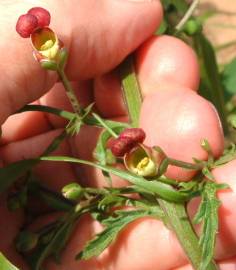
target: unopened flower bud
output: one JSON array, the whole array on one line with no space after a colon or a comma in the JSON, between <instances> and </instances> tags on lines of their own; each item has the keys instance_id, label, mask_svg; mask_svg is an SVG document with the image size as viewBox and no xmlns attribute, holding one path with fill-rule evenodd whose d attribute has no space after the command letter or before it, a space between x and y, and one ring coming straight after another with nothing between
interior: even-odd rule
<instances>
[{"instance_id":1,"label":"unopened flower bud","mask_svg":"<svg viewBox=\"0 0 236 270\"><path fill-rule=\"evenodd\" d=\"M35 233L28 231L23 231L17 236L16 241L16 249L20 252L27 252L31 250L36 247L36 246L38 242L38 235Z\"/></svg>"},{"instance_id":2,"label":"unopened flower bud","mask_svg":"<svg viewBox=\"0 0 236 270\"><path fill-rule=\"evenodd\" d=\"M34 31L37 27L38 26L38 22L37 18L33 15L29 14L23 14L25 15L21 15L18 20L16 26L16 30L19 35L24 38L28 38Z\"/></svg>"},{"instance_id":3,"label":"unopened flower bud","mask_svg":"<svg viewBox=\"0 0 236 270\"><path fill-rule=\"evenodd\" d=\"M191 20L188 20L184 27L184 32L189 35L192 36L202 31L202 26L200 22L198 20L194 19L189 19Z\"/></svg>"},{"instance_id":4,"label":"unopened flower bud","mask_svg":"<svg viewBox=\"0 0 236 270\"><path fill-rule=\"evenodd\" d=\"M38 23L37 27L42 28L48 26L49 26L51 18L50 13L45 9L41 7L34 7L29 10L27 14L30 14L36 17L38 22Z\"/></svg>"},{"instance_id":5,"label":"unopened flower bud","mask_svg":"<svg viewBox=\"0 0 236 270\"><path fill-rule=\"evenodd\" d=\"M66 198L70 200L77 200L83 196L83 188L77 183L71 183L63 187L62 191L62 195Z\"/></svg>"},{"instance_id":6,"label":"unopened flower bud","mask_svg":"<svg viewBox=\"0 0 236 270\"><path fill-rule=\"evenodd\" d=\"M125 138L119 138L115 139L112 141L110 149L114 156L118 157L122 157L123 156L128 152L134 147L136 143L133 142L132 139L123 137Z\"/></svg>"},{"instance_id":7,"label":"unopened flower bud","mask_svg":"<svg viewBox=\"0 0 236 270\"><path fill-rule=\"evenodd\" d=\"M128 128L126 129L122 132L120 133L119 138L128 138L132 140L134 142L139 143L143 143L144 140L146 136L145 131L144 133L143 129L139 128Z\"/></svg>"}]
</instances>

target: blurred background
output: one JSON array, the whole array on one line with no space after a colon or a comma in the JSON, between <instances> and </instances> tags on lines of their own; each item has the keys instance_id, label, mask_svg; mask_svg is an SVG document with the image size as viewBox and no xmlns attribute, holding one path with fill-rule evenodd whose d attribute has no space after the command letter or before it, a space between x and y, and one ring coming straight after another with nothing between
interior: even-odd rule
<instances>
[{"instance_id":1,"label":"blurred background","mask_svg":"<svg viewBox=\"0 0 236 270\"><path fill-rule=\"evenodd\" d=\"M206 14L206 16L209 16L205 23L204 27L204 31L210 40L211 40L215 47L217 52L217 56L219 64L224 64L228 62L233 58L236 57L236 0L201 0L199 10L198 12Z\"/></svg>"}]
</instances>

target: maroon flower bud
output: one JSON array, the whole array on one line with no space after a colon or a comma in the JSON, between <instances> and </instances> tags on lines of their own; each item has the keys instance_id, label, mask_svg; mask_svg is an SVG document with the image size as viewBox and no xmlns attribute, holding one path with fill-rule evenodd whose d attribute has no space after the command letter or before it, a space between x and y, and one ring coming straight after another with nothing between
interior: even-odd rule
<instances>
[{"instance_id":1,"label":"maroon flower bud","mask_svg":"<svg viewBox=\"0 0 236 270\"><path fill-rule=\"evenodd\" d=\"M49 26L51 18L50 13L45 9L41 7L33 7L35 8L31 8L28 12L28 14L30 14L36 17L38 21L38 27L41 28Z\"/></svg>"},{"instance_id":2,"label":"maroon flower bud","mask_svg":"<svg viewBox=\"0 0 236 270\"><path fill-rule=\"evenodd\" d=\"M38 21L36 17L30 14L24 14L26 15L21 15L18 20L16 26L16 30L19 35L24 38L28 38L34 31L37 27L38 25Z\"/></svg>"},{"instance_id":3,"label":"maroon flower bud","mask_svg":"<svg viewBox=\"0 0 236 270\"><path fill-rule=\"evenodd\" d=\"M145 131L144 133L143 129L139 128L128 128L126 129L122 132L120 133L119 138L129 138L133 142L137 144L138 143L142 143L144 140L146 136Z\"/></svg>"},{"instance_id":4,"label":"maroon flower bud","mask_svg":"<svg viewBox=\"0 0 236 270\"><path fill-rule=\"evenodd\" d=\"M111 144L110 148L114 156L118 157L122 157L123 156L128 152L135 146L136 142L133 142L132 139L128 138L122 138L118 137L120 138L114 139L111 143Z\"/></svg>"}]
</instances>

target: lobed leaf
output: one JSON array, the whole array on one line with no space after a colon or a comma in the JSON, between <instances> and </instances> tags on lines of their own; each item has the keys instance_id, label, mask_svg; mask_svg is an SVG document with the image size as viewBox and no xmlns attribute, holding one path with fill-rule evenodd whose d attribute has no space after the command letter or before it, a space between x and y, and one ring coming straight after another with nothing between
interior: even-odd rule
<instances>
[{"instance_id":1,"label":"lobed leaf","mask_svg":"<svg viewBox=\"0 0 236 270\"><path fill-rule=\"evenodd\" d=\"M202 230L200 238L199 243L202 249L202 259L201 263L200 270L205 270L211 262L213 258L214 254L216 235L218 231L218 210L220 205L220 201L217 197L216 193L220 186L213 182L205 182L202 193L202 198L201 203L193 221L195 224L202 223Z\"/></svg>"},{"instance_id":2,"label":"lobed leaf","mask_svg":"<svg viewBox=\"0 0 236 270\"><path fill-rule=\"evenodd\" d=\"M88 242L85 247L76 257L76 259L85 259L85 260L89 259L102 253L116 238L121 230L122 230L130 223L136 220L137 219L148 216L155 216L155 212L150 211L146 210L135 210L133 211L118 211L116 212L117 216L115 217L110 217L106 220L103 221L103 224L107 226L106 227L103 231L95 236L95 238Z\"/></svg>"}]
</instances>

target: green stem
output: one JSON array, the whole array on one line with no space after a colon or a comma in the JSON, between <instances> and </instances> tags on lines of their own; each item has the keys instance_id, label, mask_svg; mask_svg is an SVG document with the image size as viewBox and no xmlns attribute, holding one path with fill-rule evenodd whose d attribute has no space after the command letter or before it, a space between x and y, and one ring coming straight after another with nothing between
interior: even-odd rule
<instances>
[{"instance_id":1,"label":"green stem","mask_svg":"<svg viewBox=\"0 0 236 270\"><path fill-rule=\"evenodd\" d=\"M168 163L169 165L173 165L179 167L191 170L202 170L204 168L204 164L200 163L198 164L194 164L182 161L181 161L174 159L168 157L167 160L168 158Z\"/></svg>"},{"instance_id":2,"label":"green stem","mask_svg":"<svg viewBox=\"0 0 236 270\"><path fill-rule=\"evenodd\" d=\"M169 224L175 233L181 245L189 259L195 270L201 269L200 268L202 256L202 249L200 248L198 239L192 227L192 225L186 212L184 204L179 202L170 202L167 196L165 198L161 197L158 201L162 209ZM136 127L138 126L139 118L139 114L141 105L140 90L138 86L137 82L134 81L135 77L135 74L130 74L132 71L132 60L126 60L124 67L126 72L127 79L125 76L123 79L123 91L127 102L128 110L130 114L133 126ZM191 164L179 161L172 159L168 159L172 164L185 166L191 169L193 168ZM205 270L215 270L218 268L216 266L213 261ZM131 97L131 89L137 88L133 92ZM130 76L134 79L129 81ZM124 82L128 81L130 83L124 83ZM152 181L147 181L148 184ZM127 73L128 69L129 73Z\"/></svg>"},{"instance_id":3,"label":"green stem","mask_svg":"<svg viewBox=\"0 0 236 270\"><path fill-rule=\"evenodd\" d=\"M92 115L101 125L102 126L110 133L112 137L117 138L118 138L118 136L106 123L100 116L94 113L92 113Z\"/></svg>"},{"instance_id":4,"label":"green stem","mask_svg":"<svg viewBox=\"0 0 236 270\"><path fill-rule=\"evenodd\" d=\"M192 265L196 270L200 269L201 261L201 255L202 253L199 247L199 243L198 238L195 233L190 222L189 223L189 218L186 212L185 205L180 203L175 203L169 202L161 199L157 199L162 209L165 213L165 217L167 218L168 222L172 229L175 233L181 245ZM216 264L212 261L205 270L216 270L217 268Z\"/></svg>"},{"instance_id":5,"label":"green stem","mask_svg":"<svg viewBox=\"0 0 236 270\"><path fill-rule=\"evenodd\" d=\"M183 18L181 20L177 25L175 28L176 28L177 32L180 32L183 28L186 23L192 15L200 1L201 0L194 0L188 10L185 14Z\"/></svg>"},{"instance_id":6,"label":"green stem","mask_svg":"<svg viewBox=\"0 0 236 270\"><path fill-rule=\"evenodd\" d=\"M139 123L139 117L142 100L141 94L139 86L134 70L133 60L132 56L129 56L120 67L120 71L122 82L122 90L125 102L128 109L130 120L132 126L137 127Z\"/></svg>"},{"instance_id":7,"label":"green stem","mask_svg":"<svg viewBox=\"0 0 236 270\"><path fill-rule=\"evenodd\" d=\"M80 115L81 113L81 108L78 101L74 91L69 80L68 80L63 68L58 68L57 71L60 78L63 84L67 95L74 111L77 115Z\"/></svg>"},{"instance_id":8,"label":"green stem","mask_svg":"<svg viewBox=\"0 0 236 270\"><path fill-rule=\"evenodd\" d=\"M33 105L26 105L21 109L18 111L17 112L17 113L21 113L27 111L39 111L53 114L71 121L72 120L74 119L75 115L76 114L66 111L51 107L42 105L31 104Z\"/></svg>"}]
</instances>

